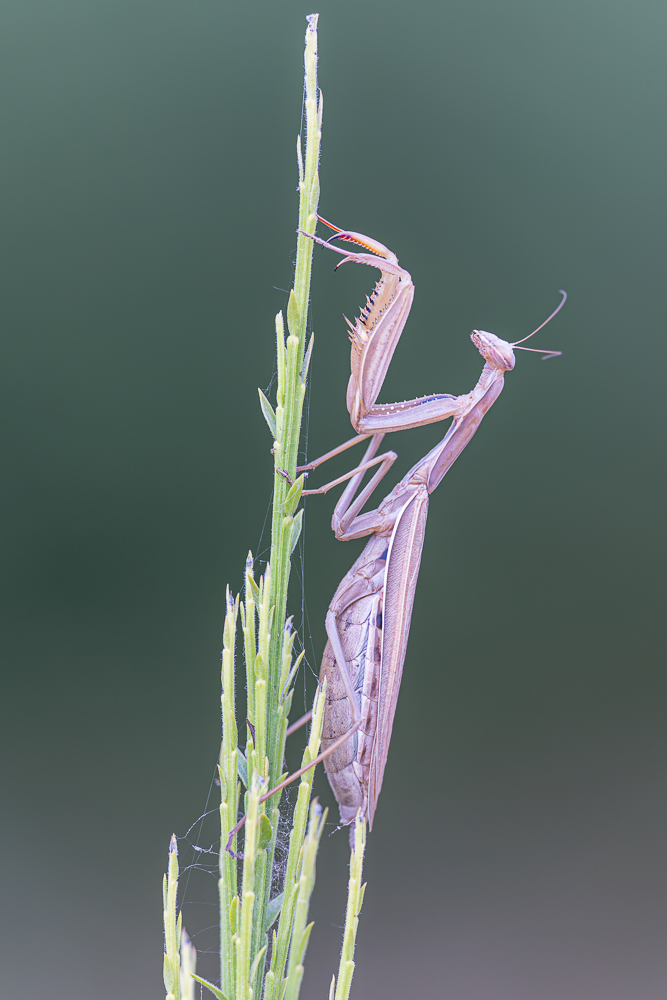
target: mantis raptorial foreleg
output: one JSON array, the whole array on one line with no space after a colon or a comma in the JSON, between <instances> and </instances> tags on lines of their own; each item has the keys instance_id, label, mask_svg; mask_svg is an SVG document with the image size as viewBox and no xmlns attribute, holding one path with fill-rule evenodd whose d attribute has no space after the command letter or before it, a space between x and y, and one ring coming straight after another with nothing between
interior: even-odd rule
<instances>
[{"instance_id":1,"label":"mantis raptorial foreleg","mask_svg":"<svg viewBox=\"0 0 667 1000\"><path fill-rule=\"evenodd\" d=\"M342 255L344 259L339 264L354 262L377 268L381 271L381 277L354 324L347 320L351 345L351 371L346 400L352 424L359 434L395 431L438 421L456 415L457 398L448 394L431 395L393 404L376 404L385 376L408 317L414 297L414 286L409 272L399 266L397 256L380 242L355 232L339 229L320 217L321 221L335 231L333 238L363 247L371 253L348 252L316 237L311 237L315 242Z\"/></svg>"},{"instance_id":2,"label":"mantis raptorial foreleg","mask_svg":"<svg viewBox=\"0 0 667 1000\"><path fill-rule=\"evenodd\" d=\"M359 233L341 229L319 217L335 233L326 241L306 233L316 243L343 256L337 267L349 261L373 267L381 271L381 277L353 325L346 317L351 343L351 371L346 400L352 426L361 435L389 432L417 427L460 415L460 405L464 398L445 393L428 395L393 404L376 404L391 360L408 318L414 296L414 286L409 272L399 266L397 256L380 242ZM370 252L351 252L331 244L335 238L362 247ZM552 355L560 352L543 352Z\"/></svg>"}]
</instances>

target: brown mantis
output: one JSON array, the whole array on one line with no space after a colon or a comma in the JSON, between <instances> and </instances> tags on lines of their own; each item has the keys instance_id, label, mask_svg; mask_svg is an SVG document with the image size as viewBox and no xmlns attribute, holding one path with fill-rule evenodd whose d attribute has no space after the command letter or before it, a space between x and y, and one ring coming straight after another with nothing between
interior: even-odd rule
<instances>
[{"instance_id":1,"label":"brown mantis","mask_svg":"<svg viewBox=\"0 0 667 1000\"><path fill-rule=\"evenodd\" d=\"M375 240L328 224L337 238L363 246L372 253L350 253L313 236L314 241L345 256L341 263L352 261L376 267L383 273L354 326L349 322L353 352L346 404L358 436L298 470L306 473L367 437L372 437L361 464L350 472L317 489L304 491L304 495L324 493L346 480L350 480L334 510L332 527L339 541L372 536L336 591L326 618L327 641L319 679L327 682L322 751L315 760L266 793L262 802L322 759L339 806L342 825L351 824L360 808L371 828L382 782L405 657L425 531L429 497L475 433L484 416L502 391L505 372L514 369L514 351L520 344L543 328L565 303L566 293L554 312L535 331L513 345L485 331L473 331L471 339L486 361L476 387L466 395L438 394L390 405L375 404L411 307L414 289L409 273L400 267L394 254ZM362 508L398 456L392 451L376 455L385 433L427 424L454 417L442 441L408 472L375 510L361 514ZM356 499L365 471L380 466ZM290 728L289 733L309 718L310 712ZM537 351L548 358L561 352Z\"/></svg>"},{"instance_id":2,"label":"brown mantis","mask_svg":"<svg viewBox=\"0 0 667 1000\"><path fill-rule=\"evenodd\" d=\"M487 363L473 392L459 397L448 395L428 396L389 406L374 405L407 318L415 289L411 280L388 248L359 234L333 228L338 238L365 246L383 257L342 251L325 241L316 241L345 255L345 259L381 268L382 276L355 325L351 324L352 370L347 395L348 411L360 436L303 468L309 470L375 431L361 465L350 473L310 493L323 493L347 478L351 479L335 508L331 526L339 540L373 536L334 594L326 619L327 641L319 679L328 682L321 755L345 825L351 823L360 808L371 826L383 777L407 645L413 603L425 531L429 497L475 433L482 419L503 389L504 372L514 368L514 345L483 331L473 331L472 339ZM395 460L394 451L375 458L384 433L437 421L450 416L454 418L442 441L407 473L376 510L361 515L362 507ZM379 462L380 468L355 501L354 496L366 470ZM563 292L561 303L536 332L558 312L567 298ZM550 357L560 352L539 352Z\"/></svg>"}]
</instances>

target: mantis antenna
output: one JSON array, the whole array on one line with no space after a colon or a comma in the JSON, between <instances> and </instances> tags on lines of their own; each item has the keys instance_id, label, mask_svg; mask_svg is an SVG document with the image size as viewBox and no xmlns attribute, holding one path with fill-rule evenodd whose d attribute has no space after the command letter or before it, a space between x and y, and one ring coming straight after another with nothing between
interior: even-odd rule
<instances>
[{"instance_id":1,"label":"mantis antenna","mask_svg":"<svg viewBox=\"0 0 667 1000\"><path fill-rule=\"evenodd\" d=\"M561 301L557 307L543 323L530 334L518 341L511 344L511 347L541 353L547 357L553 357L561 355L562 351L549 351L540 349L522 348L518 346L538 332L552 319L555 317L567 300L567 293L563 290L558 290L562 297Z\"/></svg>"}]
</instances>

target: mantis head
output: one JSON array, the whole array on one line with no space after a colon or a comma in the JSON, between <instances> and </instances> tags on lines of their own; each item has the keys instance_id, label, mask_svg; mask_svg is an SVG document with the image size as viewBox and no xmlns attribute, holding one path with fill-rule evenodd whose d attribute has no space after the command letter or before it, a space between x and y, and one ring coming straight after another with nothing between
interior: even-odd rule
<instances>
[{"instance_id":1,"label":"mantis head","mask_svg":"<svg viewBox=\"0 0 667 1000\"><path fill-rule=\"evenodd\" d=\"M486 361L496 368L506 371L512 370L515 365L514 348L532 351L543 354L543 360L560 355L562 351L554 351L520 347L519 345L543 328L561 309L567 298L567 294L561 290L562 299L558 306L544 322L530 334L516 342L510 343L491 333L475 330L471 335L471 339Z\"/></svg>"},{"instance_id":2,"label":"mantis head","mask_svg":"<svg viewBox=\"0 0 667 1000\"><path fill-rule=\"evenodd\" d=\"M512 349L513 345L491 333L476 330L471 333L471 339L484 359L495 367L508 372L515 367L515 357Z\"/></svg>"}]
</instances>

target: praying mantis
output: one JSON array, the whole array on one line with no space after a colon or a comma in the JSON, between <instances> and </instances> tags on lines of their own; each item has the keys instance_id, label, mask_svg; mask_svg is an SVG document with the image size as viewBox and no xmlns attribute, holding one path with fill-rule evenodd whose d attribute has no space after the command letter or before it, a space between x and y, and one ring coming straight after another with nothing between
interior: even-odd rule
<instances>
[{"instance_id":1,"label":"praying mantis","mask_svg":"<svg viewBox=\"0 0 667 1000\"><path fill-rule=\"evenodd\" d=\"M319 218L335 232L332 237L361 246L370 253L346 251L312 235L313 241L344 256L339 265L352 261L380 269L381 277L354 325L347 319L352 345L347 407L357 436L296 471L307 473L363 440L371 439L360 466L317 489L303 491L303 495L323 494L345 481L349 481L334 510L331 527L340 541L370 536L368 543L335 592L326 617L327 640L320 673L320 684L327 683L321 753L306 767L299 769L259 799L264 801L322 760L339 806L341 825L349 825L361 809L371 829L382 783L405 657L428 512L429 497L470 441L503 388L505 373L515 367L514 349L535 350L519 346L545 326L561 310L567 296L538 328L518 342L510 343L490 333L476 329L470 337L486 362L474 390L464 395L434 394L395 404L375 404L408 316L415 292L409 273L399 266L396 256L381 243L354 232L340 229ZM385 434L450 418L452 422L442 440L402 478L374 511L360 512L397 457L394 451L376 455ZM365 473L377 465L377 471L355 499ZM309 712L287 731L292 732L311 717ZM546 358L562 352L536 350ZM242 820L230 834L229 845Z\"/></svg>"},{"instance_id":2,"label":"praying mantis","mask_svg":"<svg viewBox=\"0 0 667 1000\"><path fill-rule=\"evenodd\" d=\"M565 292L556 310L532 333L513 345L485 331L473 331L471 337L486 363L473 391L463 396L434 395L389 405L376 405L376 400L412 304L414 289L409 273L399 266L396 256L379 242L328 224L338 239L359 244L373 253L350 253L316 237L315 241L344 255L342 263L352 261L380 268L382 275L355 324L351 324L352 358L346 405L359 436L298 470L308 471L373 433L362 463L349 473L307 494L324 493L345 480L350 480L334 510L332 528L339 541L372 536L336 591L326 617L327 642L320 672L320 683L328 681L321 756L339 806L341 825L351 824L360 808L371 829L383 778L405 657L427 519L429 497L472 438L482 420L503 389L505 372L514 369L514 348L539 331L559 311L566 299ZM453 420L443 439L405 475L375 510L361 514L364 505L397 457L394 451L376 456L385 433L435 422L451 416ZM355 500L364 472L378 464L377 472ZM561 352L540 351L547 358Z\"/></svg>"}]
</instances>

